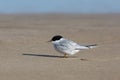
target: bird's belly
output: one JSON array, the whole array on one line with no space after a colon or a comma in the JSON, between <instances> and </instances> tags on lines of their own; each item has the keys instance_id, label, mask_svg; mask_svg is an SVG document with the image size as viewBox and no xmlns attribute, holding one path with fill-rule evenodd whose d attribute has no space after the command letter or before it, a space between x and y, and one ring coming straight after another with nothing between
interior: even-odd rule
<instances>
[{"instance_id":1,"label":"bird's belly","mask_svg":"<svg viewBox=\"0 0 120 80\"><path fill-rule=\"evenodd\" d=\"M67 50L63 52L69 55L74 55L74 54L79 52L79 50Z\"/></svg>"},{"instance_id":2,"label":"bird's belly","mask_svg":"<svg viewBox=\"0 0 120 80\"><path fill-rule=\"evenodd\" d=\"M79 52L81 50L77 50L73 48L74 49L70 49L68 48L64 49L55 45L54 44L54 48L59 52L63 54L74 55L74 54Z\"/></svg>"},{"instance_id":3,"label":"bird's belly","mask_svg":"<svg viewBox=\"0 0 120 80\"><path fill-rule=\"evenodd\" d=\"M79 52L79 50L75 50L71 51L70 55L73 55Z\"/></svg>"},{"instance_id":4,"label":"bird's belly","mask_svg":"<svg viewBox=\"0 0 120 80\"><path fill-rule=\"evenodd\" d=\"M57 51L63 54L74 55L74 54L79 52L79 50L61 50L63 51L56 49Z\"/></svg>"}]
</instances>

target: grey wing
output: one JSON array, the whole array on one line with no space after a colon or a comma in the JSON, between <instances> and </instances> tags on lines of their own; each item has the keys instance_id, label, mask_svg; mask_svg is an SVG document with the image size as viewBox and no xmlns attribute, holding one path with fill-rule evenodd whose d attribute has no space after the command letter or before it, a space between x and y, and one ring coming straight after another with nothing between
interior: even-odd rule
<instances>
[{"instance_id":1,"label":"grey wing","mask_svg":"<svg viewBox=\"0 0 120 80\"><path fill-rule=\"evenodd\" d=\"M90 49L86 46L80 45L74 42L69 40L67 43L70 44L68 45L74 49L78 50L85 49Z\"/></svg>"},{"instance_id":2,"label":"grey wing","mask_svg":"<svg viewBox=\"0 0 120 80\"><path fill-rule=\"evenodd\" d=\"M70 52L74 49L75 49L73 45L72 46L71 41L65 39L56 44L54 44L54 48L55 47L57 51L62 52L66 52L70 51Z\"/></svg>"},{"instance_id":3,"label":"grey wing","mask_svg":"<svg viewBox=\"0 0 120 80\"><path fill-rule=\"evenodd\" d=\"M60 42L56 44L54 44L54 48L55 47L57 51L64 53L66 53L67 50L69 50L69 48L66 43L67 42L62 41L64 42Z\"/></svg>"},{"instance_id":4,"label":"grey wing","mask_svg":"<svg viewBox=\"0 0 120 80\"><path fill-rule=\"evenodd\" d=\"M70 40L64 39L63 41L59 42L59 44L54 45L57 51L58 50L60 52L69 52L67 51L72 52L74 50L87 49L89 48L85 46L82 46Z\"/></svg>"},{"instance_id":5,"label":"grey wing","mask_svg":"<svg viewBox=\"0 0 120 80\"><path fill-rule=\"evenodd\" d=\"M70 47L70 45L68 41L66 40L62 40L64 41L59 42L59 44L57 44L57 48L59 48L61 50L68 50Z\"/></svg>"},{"instance_id":6,"label":"grey wing","mask_svg":"<svg viewBox=\"0 0 120 80\"><path fill-rule=\"evenodd\" d=\"M70 49L68 50L72 49L70 50L75 50L75 49L80 47L81 46L76 43L70 40L64 39L66 40L64 40L61 42L60 43L61 46L64 46L64 49Z\"/></svg>"}]
</instances>

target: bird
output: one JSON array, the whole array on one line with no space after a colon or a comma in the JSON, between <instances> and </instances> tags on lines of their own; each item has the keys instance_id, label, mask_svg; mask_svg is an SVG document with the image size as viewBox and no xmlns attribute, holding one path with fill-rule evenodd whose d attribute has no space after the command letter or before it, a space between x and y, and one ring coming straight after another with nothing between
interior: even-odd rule
<instances>
[{"instance_id":1,"label":"bird","mask_svg":"<svg viewBox=\"0 0 120 80\"><path fill-rule=\"evenodd\" d=\"M62 57L67 58L68 58L69 55L73 55L77 53L82 50L87 49L91 49L97 47L97 44L87 45L81 45L71 40L69 40L60 35L56 35L52 37L51 40L47 41L50 42L52 42L53 46L54 46L55 50L63 54L64 56Z\"/></svg>"}]
</instances>

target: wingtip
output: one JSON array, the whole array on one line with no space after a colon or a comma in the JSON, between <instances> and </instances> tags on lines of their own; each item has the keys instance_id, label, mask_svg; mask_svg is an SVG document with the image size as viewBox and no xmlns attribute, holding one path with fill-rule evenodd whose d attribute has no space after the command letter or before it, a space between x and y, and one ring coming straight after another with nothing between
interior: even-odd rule
<instances>
[{"instance_id":1,"label":"wingtip","mask_svg":"<svg viewBox=\"0 0 120 80\"><path fill-rule=\"evenodd\" d=\"M98 47L98 44L94 44L92 45L87 46L90 48L90 49Z\"/></svg>"}]
</instances>

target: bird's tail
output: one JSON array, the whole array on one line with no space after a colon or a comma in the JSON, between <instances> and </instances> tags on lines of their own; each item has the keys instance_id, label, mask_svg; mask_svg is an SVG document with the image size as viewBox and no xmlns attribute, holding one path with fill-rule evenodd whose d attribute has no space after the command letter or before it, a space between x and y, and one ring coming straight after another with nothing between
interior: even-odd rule
<instances>
[{"instance_id":1,"label":"bird's tail","mask_svg":"<svg viewBox=\"0 0 120 80\"><path fill-rule=\"evenodd\" d=\"M95 44L91 44L93 45L89 45L85 46L88 47L90 49L95 48L99 45Z\"/></svg>"}]
</instances>

